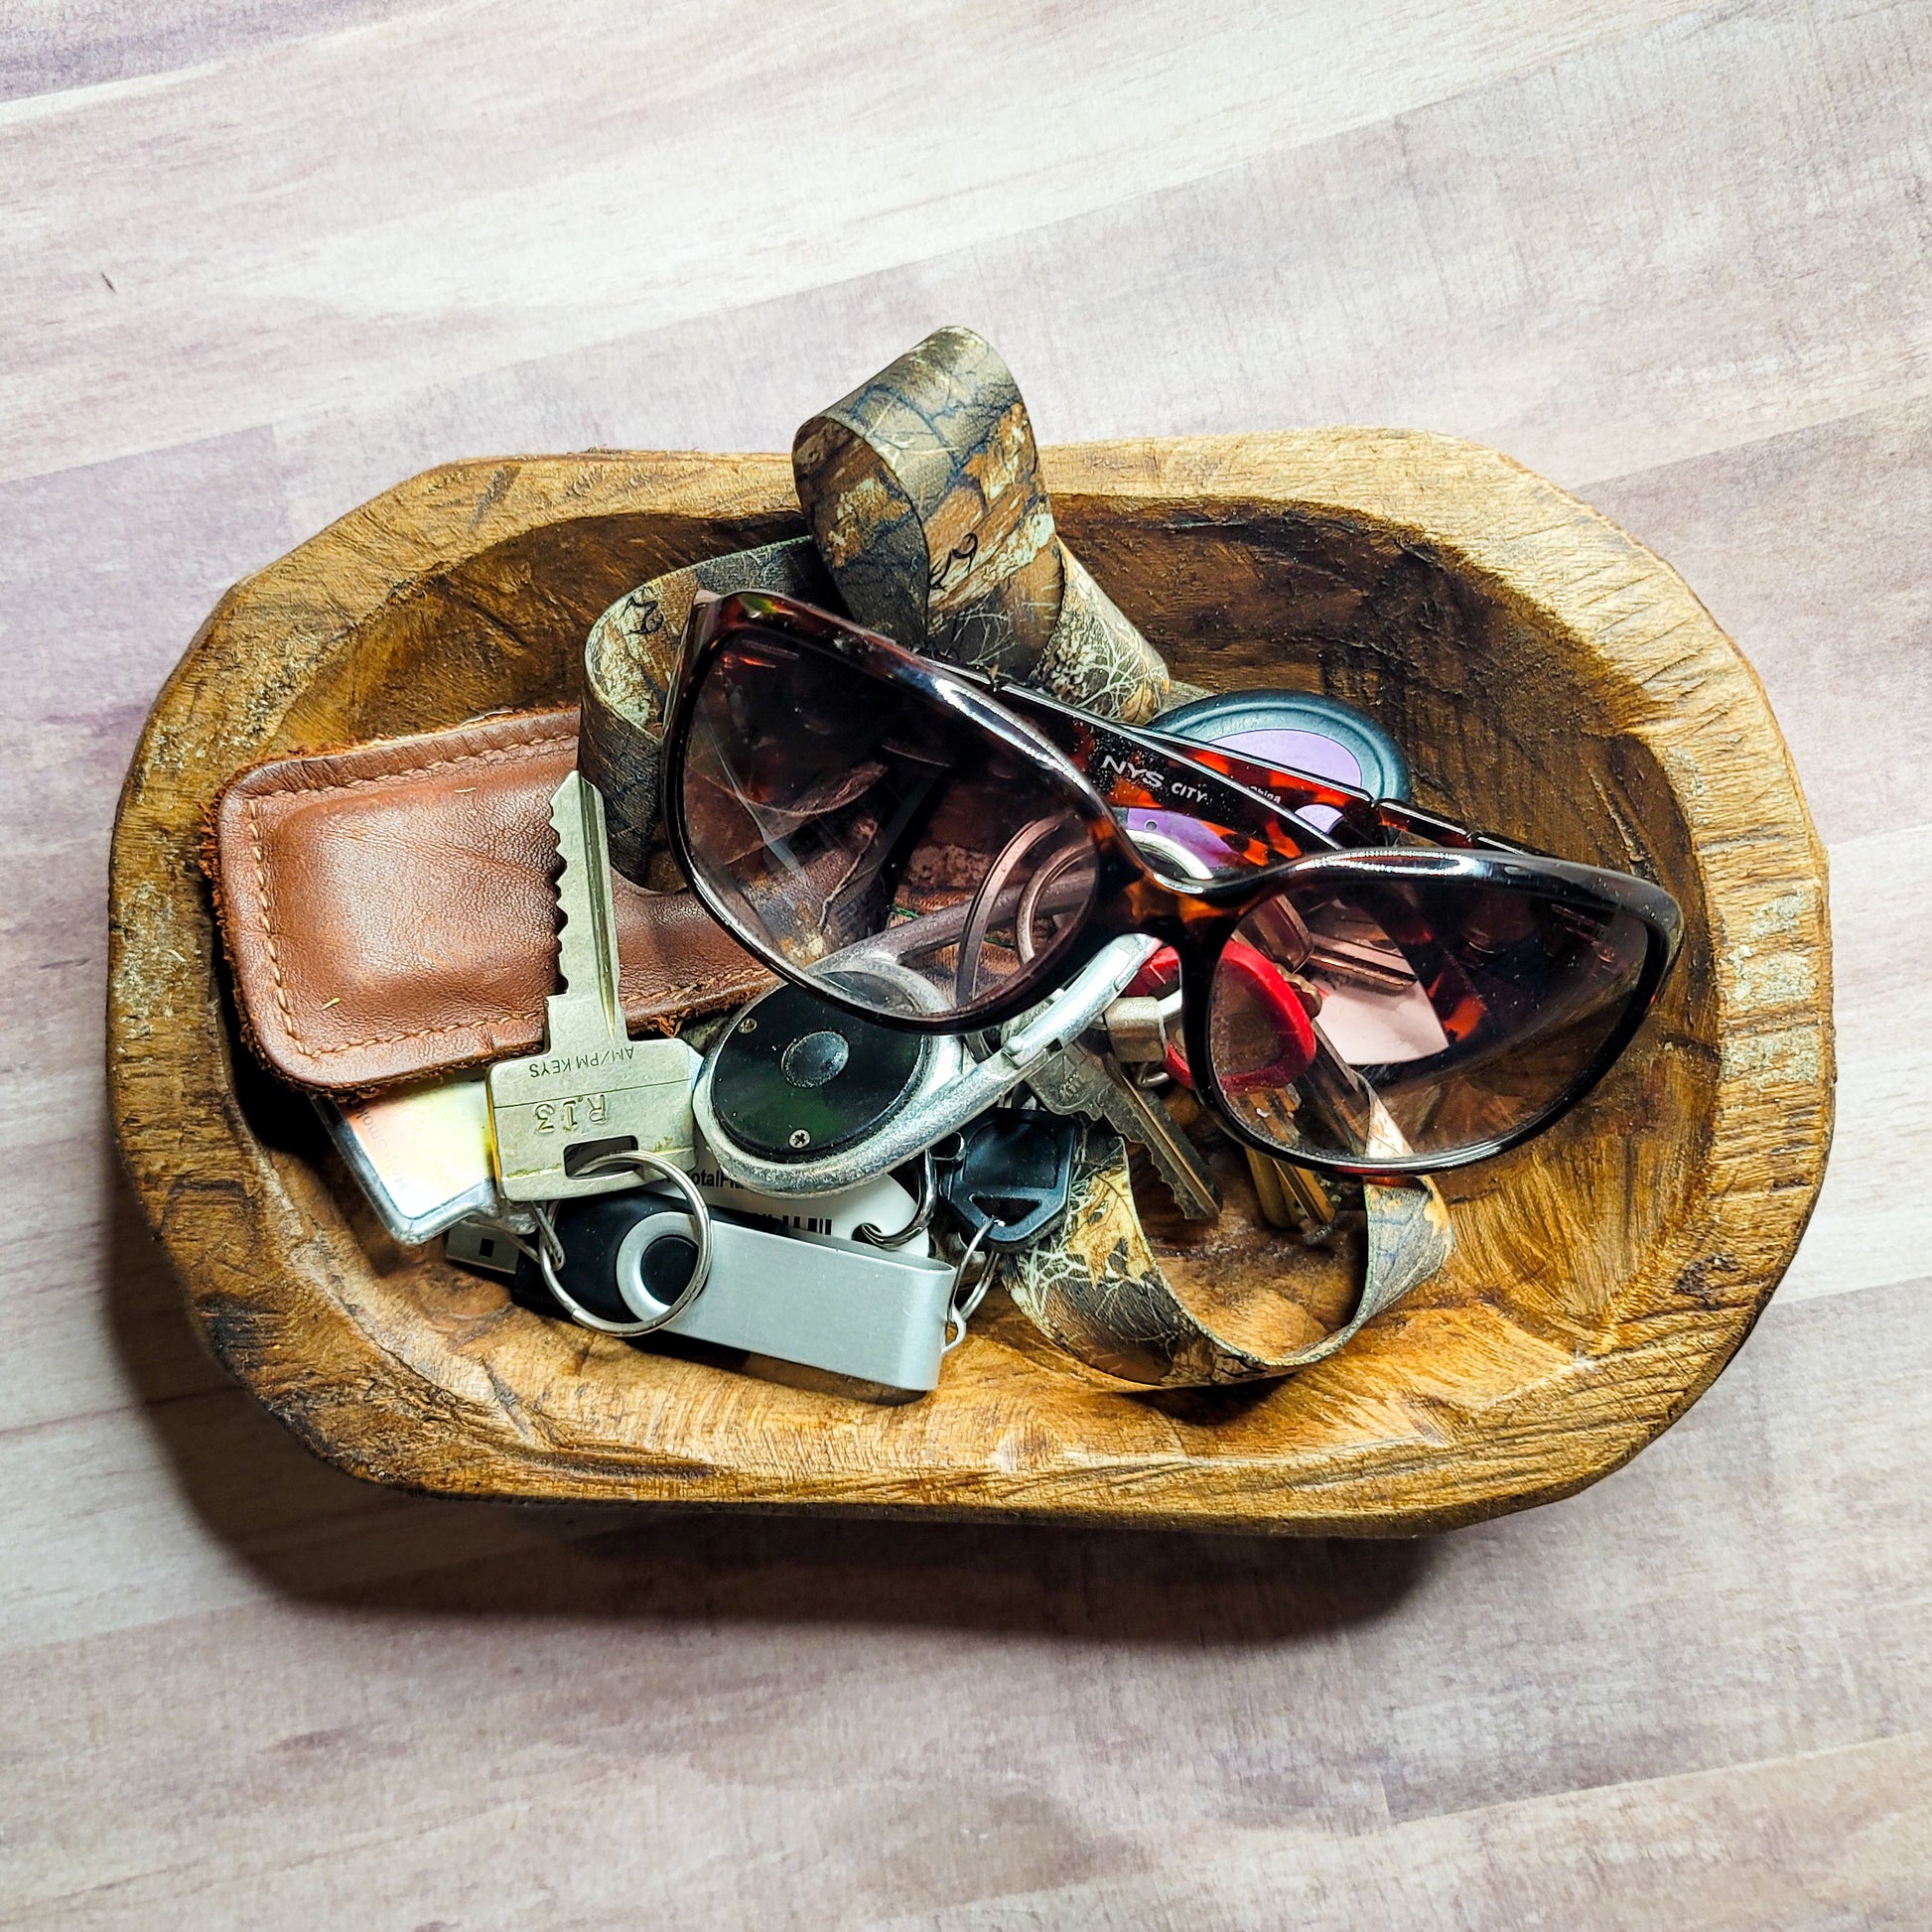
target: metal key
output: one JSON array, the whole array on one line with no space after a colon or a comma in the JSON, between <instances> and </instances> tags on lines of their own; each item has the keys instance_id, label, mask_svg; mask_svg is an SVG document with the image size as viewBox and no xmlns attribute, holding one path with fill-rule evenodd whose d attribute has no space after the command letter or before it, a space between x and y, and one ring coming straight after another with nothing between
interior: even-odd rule
<instances>
[{"instance_id":1,"label":"metal key","mask_svg":"<svg viewBox=\"0 0 1932 1932\"><path fill-rule=\"evenodd\" d=\"M547 998L546 1049L537 1055L500 1062L488 1070L492 1152L501 1193L509 1200L548 1200L609 1192L638 1184L634 1171L582 1174L579 1169L605 1155L637 1150L688 1170L692 1164L694 1127L689 1091L698 1060L690 1047L676 1038L632 1040L627 1036L619 996L619 963L604 802L597 789L573 770L553 793L551 814L563 867L556 886L564 920L559 939L559 966L565 989Z\"/></svg>"},{"instance_id":2,"label":"metal key","mask_svg":"<svg viewBox=\"0 0 1932 1932\"><path fill-rule=\"evenodd\" d=\"M1112 1054L1097 1052L1078 1040L1066 1044L1028 1077L1036 1096L1052 1112L1097 1119L1144 1148L1166 1183L1184 1217L1211 1220L1222 1206L1219 1191L1201 1156L1173 1123L1157 1098L1132 1084Z\"/></svg>"}]
</instances>

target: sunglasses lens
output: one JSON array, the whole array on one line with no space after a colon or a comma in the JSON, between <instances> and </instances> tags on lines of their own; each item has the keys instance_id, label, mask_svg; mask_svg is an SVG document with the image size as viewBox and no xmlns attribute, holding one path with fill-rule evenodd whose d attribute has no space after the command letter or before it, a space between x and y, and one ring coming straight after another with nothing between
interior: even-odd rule
<instances>
[{"instance_id":1,"label":"sunglasses lens","mask_svg":"<svg viewBox=\"0 0 1932 1932\"><path fill-rule=\"evenodd\" d=\"M1547 1116L1576 1089L1636 999L1650 939L1643 921L1609 906L1587 910L1532 891L1480 887L1458 880L1360 881L1311 874L1248 914L1223 953L1211 993L1209 1033L1215 1075L1228 1105L1251 1128L1283 1151L1361 1161L1415 1155L1446 1162L1479 1152Z\"/></svg>"},{"instance_id":2,"label":"sunglasses lens","mask_svg":"<svg viewBox=\"0 0 1932 1932\"><path fill-rule=\"evenodd\" d=\"M702 884L744 938L805 980L878 1013L965 1019L1025 979L1047 973L1083 922L1097 890L1097 852L1078 798L945 705L767 631L737 635L712 658L690 715L680 801L690 861Z\"/></svg>"}]
</instances>

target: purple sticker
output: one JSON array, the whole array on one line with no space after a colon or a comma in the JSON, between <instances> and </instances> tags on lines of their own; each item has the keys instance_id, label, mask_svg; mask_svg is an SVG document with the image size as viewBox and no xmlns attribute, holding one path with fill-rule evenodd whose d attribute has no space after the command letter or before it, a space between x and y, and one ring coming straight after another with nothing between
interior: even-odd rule
<instances>
[{"instance_id":1,"label":"purple sticker","mask_svg":"<svg viewBox=\"0 0 1932 1932\"><path fill-rule=\"evenodd\" d=\"M1355 789L1365 789L1363 768L1354 755L1341 743L1320 733L1298 729L1265 729L1240 732L1213 740L1219 748L1270 765L1341 783Z\"/></svg>"},{"instance_id":2,"label":"purple sticker","mask_svg":"<svg viewBox=\"0 0 1932 1932\"><path fill-rule=\"evenodd\" d=\"M1299 729L1264 729L1236 733L1216 740L1217 747L1278 768L1295 771L1363 789L1364 776L1360 762L1347 747L1322 734ZM1329 832L1341 815L1334 807L1310 806L1295 815L1321 832Z\"/></svg>"}]
</instances>

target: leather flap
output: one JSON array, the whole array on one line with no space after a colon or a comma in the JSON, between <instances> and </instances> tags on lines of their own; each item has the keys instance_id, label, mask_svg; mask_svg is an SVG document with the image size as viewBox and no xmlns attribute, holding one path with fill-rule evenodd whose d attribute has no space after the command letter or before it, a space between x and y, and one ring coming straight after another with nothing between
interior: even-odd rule
<instances>
[{"instance_id":1,"label":"leather flap","mask_svg":"<svg viewBox=\"0 0 1932 1932\"><path fill-rule=\"evenodd\" d=\"M215 803L207 863L246 1032L265 1063L292 1083L334 1093L358 1093L539 1048L545 999L556 986L555 839L548 799L576 759L578 714L566 710L495 718L446 731L262 763L231 780ZM630 1028L668 1032L686 1016L737 1004L771 985L770 975L716 924L688 891L653 895L619 877L614 884L624 1012Z\"/></svg>"}]
</instances>

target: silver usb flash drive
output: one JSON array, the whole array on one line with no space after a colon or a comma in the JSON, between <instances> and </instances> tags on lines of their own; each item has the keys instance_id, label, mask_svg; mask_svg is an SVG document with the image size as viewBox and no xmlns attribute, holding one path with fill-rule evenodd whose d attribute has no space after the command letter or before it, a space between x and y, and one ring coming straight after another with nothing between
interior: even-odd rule
<instances>
[{"instance_id":1,"label":"silver usb flash drive","mask_svg":"<svg viewBox=\"0 0 1932 1932\"><path fill-rule=\"evenodd\" d=\"M954 1268L940 1260L901 1257L834 1238L802 1233L775 1234L717 1216L712 1222L712 1265L703 1290L687 1310L656 1331L741 1349L894 1389L924 1392L937 1386L954 1280ZM617 1293L640 1320L661 1314L690 1267L692 1217L668 1203L630 1228L617 1253ZM662 1255L668 1267L653 1267L653 1255Z\"/></svg>"}]
</instances>

